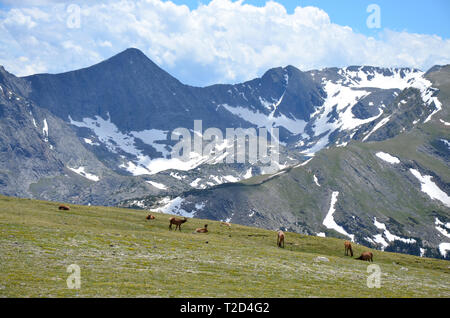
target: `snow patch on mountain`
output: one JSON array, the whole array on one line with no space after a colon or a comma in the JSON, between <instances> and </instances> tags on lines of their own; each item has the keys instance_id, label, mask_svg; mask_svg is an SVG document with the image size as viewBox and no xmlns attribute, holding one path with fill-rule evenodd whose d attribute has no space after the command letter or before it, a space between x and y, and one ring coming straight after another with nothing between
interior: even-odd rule
<instances>
[{"instance_id":1,"label":"snow patch on mountain","mask_svg":"<svg viewBox=\"0 0 450 318\"><path fill-rule=\"evenodd\" d=\"M449 238L450 238L450 233L444 228L450 229L450 222L449 222L445 224L442 222L436 217L435 220L435 228L443 235Z\"/></svg>"},{"instance_id":2,"label":"snow patch on mountain","mask_svg":"<svg viewBox=\"0 0 450 318\"><path fill-rule=\"evenodd\" d=\"M294 168L296 168L301 166L305 166L314 158L312 157L299 164L294 166Z\"/></svg>"},{"instance_id":3,"label":"snow patch on mountain","mask_svg":"<svg viewBox=\"0 0 450 318\"><path fill-rule=\"evenodd\" d=\"M199 186L199 182L203 179L199 178L196 178L192 183L191 181L190 186L195 187L193 188L198 188Z\"/></svg>"},{"instance_id":4,"label":"snow patch on mountain","mask_svg":"<svg viewBox=\"0 0 450 318\"><path fill-rule=\"evenodd\" d=\"M91 129L102 143L106 146L108 150L114 153L124 152L133 155L136 159L120 165L119 167L125 169L133 175L152 174L171 169L180 170L191 170L207 160L207 157L200 156L194 152L190 152L188 160L184 161L177 158L166 159L164 158L157 158L153 159L143 154L135 145L135 136L156 149L166 155L167 153L163 145L155 143L156 140L165 140L166 132L154 129L137 132L133 132L126 134L120 132L116 125L112 123L108 113L108 119L105 120L99 116L95 116L95 118L84 118L81 122L75 121L69 116L70 123L78 127L83 127Z\"/></svg>"},{"instance_id":5,"label":"snow patch on mountain","mask_svg":"<svg viewBox=\"0 0 450 318\"><path fill-rule=\"evenodd\" d=\"M450 249L450 243L443 242L445 243L441 243L439 244L439 248L440 254L444 257L446 257L447 253Z\"/></svg>"},{"instance_id":6,"label":"snow patch on mountain","mask_svg":"<svg viewBox=\"0 0 450 318\"><path fill-rule=\"evenodd\" d=\"M368 69L362 66L357 70L350 70L350 67L343 68L341 74L344 80L340 80L341 83L356 88L370 88L393 89L398 89L402 90L413 85L419 87L423 87L426 83L423 78L424 72L412 69L397 69L393 68L377 69Z\"/></svg>"},{"instance_id":7,"label":"snow patch on mountain","mask_svg":"<svg viewBox=\"0 0 450 318\"><path fill-rule=\"evenodd\" d=\"M69 120L72 125L79 127L83 127L91 129L102 143L107 147L110 152L116 153L119 151L123 151L130 154L137 156L142 155L140 151L135 147L134 142L134 138L130 136L119 131L119 130L114 123L112 123L108 113L108 119L106 120L96 115L94 119L90 118L83 118L82 122L74 121L69 114Z\"/></svg>"},{"instance_id":8,"label":"snow patch on mountain","mask_svg":"<svg viewBox=\"0 0 450 318\"><path fill-rule=\"evenodd\" d=\"M148 183L157 188L162 190L166 190L167 188L168 187L163 184L152 181L145 181Z\"/></svg>"},{"instance_id":9,"label":"snow patch on mountain","mask_svg":"<svg viewBox=\"0 0 450 318\"><path fill-rule=\"evenodd\" d=\"M228 182L232 183L237 182L241 179L235 177L231 175L228 175L221 177Z\"/></svg>"},{"instance_id":10,"label":"snow patch on mountain","mask_svg":"<svg viewBox=\"0 0 450 318\"><path fill-rule=\"evenodd\" d=\"M196 202L195 207L197 211L203 210L205 206L206 206L204 202L199 202L201 203L197 203Z\"/></svg>"},{"instance_id":11,"label":"snow patch on mountain","mask_svg":"<svg viewBox=\"0 0 450 318\"><path fill-rule=\"evenodd\" d=\"M450 142L448 140L444 139L438 139L441 141L446 145L449 150L450 150Z\"/></svg>"},{"instance_id":12,"label":"snow patch on mountain","mask_svg":"<svg viewBox=\"0 0 450 318\"><path fill-rule=\"evenodd\" d=\"M44 119L43 122L43 127L42 132L44 137L44 141L47 142L48 142L48 135L49 137L48 130L48 124L46 119Z\"/></svg>"},{"instance_id":13,"label":"snow patch on mountain","mask_svg":"<svg viewBox=\"0 0 450 318\"><path fill-rule=\"evenodd\" d=\"M388 230L385 224L377 221L376 217L374 217L374 223L375 227L384 231L383 233L387 240L390 242L397 240L401 241L405 243L412 244L416 243L416 239L407 238L403 238L393 234ZM375 239L376 242L380 243L383 247L387 247L388 243L383 238L382 234L376 234L378 235L374 235Z\"/></svg>"},{"instance_id":14,"label":"snow patch on mountain","mask_svg":"<svg viewBox=\"0 0 450 318\"><path fill-rule=\"evenodd\" d=\"M183 176L181 176L177 173L172 172L171 171L170 176L178 180L182 180L183 178Z\"/></svg>"},{"instance_id":15,"label":"snow patch on mountain","mask_svg":"<svg viewBox=\"0 0 450 318\"><path fill-rule=\"evenodd\" d=\"M333 131L339 128L346 129L351 129L356 127L363 123L372 121L374 119L370 119L363 120L355 118L350 109L362 98L368 95L369 92L362 90L355 90L351 88L334 83L331 81L326 81L324 87L327 97L321 107L315 112L318 112L318 116L314 123L314 135L318 136L328 131ZM331 113L334 110L341 115L334 121L330 122Z\"/></svg>"},{"instance_id":16,"label":"snow patch on mountain","mask_svg":"<svg viewBox=\"0 0 450 318\"><path fill-rule=\"evenodd\" d=\"M313 146L302 151L300 152L308 156L314 156L315 153L326 147L329 143L329 137L332 132L333 131L329 131L326 135L320 138L319 141L315 142Z\"/></svg>"},{"instance_id":17,"label":"snow patch on mountain","mask_svg":"<svg viewBox=\"0 0 450 318\"><path fill-rule=\"evenodd\" d=\"M134 162L130 161L118 165L120 166L118 167L124 169L130 173L135 176L147 174L151 174L149 170L148 170L144 167L140 165L136 165Z\"/></svg>"},{"instance_id":18,"label":"snow patch on mountain","mask_svg":"<svg viewBox=\"0 0 450 318\"><path fill-rule=\"evenodd\" d=\"M423 257L425 255L426 251L427 250L423 248L419 248L420 252L420 255L418 256Z\"/></svg>"},{"instance_id":19,"label":"snow patch on mountain","mask_svg":"<svg viewBox=\"0 0 450 318\"><path fill-rule=\"evenodd\" d=\"M333 191L332 194L329 211L328 212L324 220L323 219L323 224L326 228L335 230L338 232L351 238L352 241L354 241L354 235L352 234L347 233L343 227L338 225L335 221L333 215L335 211L335 204L336 204L339 193L338 191Z\"/></svg>"},{"instance_id":20,"label":"snow patch on mountain","mask_svg":"<svg viewBox=\"0 0 450 318\"><path fill-rule=\"evenodd\" d=\"M189 212L184 209L181 208L182 203L183 205L184 199L180 197L176 197L176 198L170 200L166 200L164 205L155 209L156 212L159 212L167 214L173 214L191 218L194 217L196 211L193 211Z\"/></svg>"},{"instance_id":21,"label":"snow patch on mountain","mask_svg":"<svg viewBox=\"0 0 450 318\"><path fill-rule=\"evenodd\" d=\"M229 223L233 217L234 216L234 212L233 212L230 217L225 219L225 222Z\"/></svg>"},{"instance_id":22,"label":"snow patch on mountain","mask_svg":"<svg viewBox=\"0 0 450 318\"><path fill-rule=\"evenodd\" d=\"M450 197L443 191L431 180L432 176L422 175L421 175L419 171L416 170L411 168L410 171L420 182L421 184L421 191L425 193L433 199L439 200L441 202L448 207L450 207Z\"/></svg>"},{"instance_id":23,"label":"snow patch on mountain","mask_svg":"<svg viewBox=\"0 0 450 318\"><path fill-rule=\"evenodd\" d=\"M243 176L243 179L248 179L252 177L252 168L249 168Z\"/></svg>"},{"instance_id":24,"label":"snow patch on mountain","mask_svg":"<svg viewBox=\"0 0 450 318\"><path fill-rule=\"evenodd\" d=\"M131 131L130 134L137 138L141 139L143 142L151 146L157 150L158 152L162 153L163 157L168 157L170 153L167 149L166 150L167 145L159 143L156 142L159 141L163 141L167 140L167 131L160 130L156 129L147 129L149 130L137 131Z\"/></svg>"},{"instance_id":25,"label":"snow patch on mountain","mask_svg":"<svg viewBox=\"0 0 450 318\"><path fill-rule=\"evenodd\" d=\"M93 174L89 173L85 171L85 167L81 166L79 168L75 168L67 167L67 168L76 173L92 181L98 182L100 179L99 177Z\"/></svg>"},{"instance_id":26,"label":"snow patch on mountain","mask_svg":"<svg viewBox=\"0 0 450 318\"><path fill-rule=\"evenodd\" d=\"M377 234L373 236L374 238L374 242L379 244L383 247L380 248L383 250L390 245L389 244L385 239L384 239L382 234Z\"/></svg>"},{"instance_id":27,"label":"snow patch on mountain","mask_svg":"<svg viewBox=\"0 0 450 318\"><path fill-rule=\"evenodd\" d=\"M379 121L374 127L362 140L363 142L367 140L373 133L383 126L389 121L391 116L388 116Z\"/></svg>"},{"instance_id":28,"label":"snow patch on mountain","mask_svg":"<svg viewBox=\"0 0 450 318\"><path fill-rule=\"evenodd\" d=\"M368 90L356 89L351 86L344 86L340 83L336 83L330 80L324 80L322 84L327 96L322 106L317 107L316 111L311 116L313 123L313 128L314 136L322 136L313 146L303 151L303 153L312 154L326 147L329 143L329 137L335 130L343 130L350 131L360 126L378 119L384 113L381 107L378 114L370 118L362 119L355 117L352 111L353 107L362 99L371 94ZM341 146L347 146L344 142ZM332 115L337 113L337 116Z\"/></svg>"},{"instance_id":29,"label":"snow patch on mountain","mask_svg":"<svg viewBox=\"0 0 450 318\"><path fill-rule=\"evenodd\" d=\"M441 122L446 126L450 126L450 123L445 121L441 119L440 118L440 122Z\"/></svg>"},{"instance_id":30,"label":"snow patch on mountain","mask_svg":"<svg viewBox=\"0 0 450 318\"><path fill-rule=\"evenodd\" d=\"M159 172L172 169L177 170L188 171L197 167L208 160L208 156L201 156L195 152L190 152L188 160L183 160L176 158L167 159L161 158L157 158L152 160L148 157L138 157L139 161L146 169L150 171L150 174L155 174Z\"/></svg>"},{"instance_id":31,"label":"snow patch on mountain","mask_svg":"<svg viewBox=\"0 0 450 318\"><path fill-rule=\"evenodd\" d=\"M316 185L320 187L320 185L316 176L317 175L313 175L313 178Z\"/></svg>"},{"instance_id":32,"label":"snow patch on mountain","mask_svg":"<svg viewBox=\"0 0 450 318\"><path fill-rule=\"evenodd\" d=\"M30 110L29 113L32 119L32 122L35 128L38 128L37 124L32 112Z\"/></svg>"},{"instance_id":33,"label":"snow patch on mountain","mask_svg":"<svg viewBox=\"0 0 450 318\"><path fill-rule=\"evenodd\" d=\"M92 141L91 139L87 138L83 138L84 142L90 145L97 146L101 145L100 144Z\"/></svg>"},{"instance_id":34,"label":"snow patch on mountain","mask_svg":"<svg viewBox=\"0 0 450 318\"><path fill-rule=\"evenodd\" d=\"M274 117L275 110L270 114L268 115L261 113L258 111L255 112L246 108L240 107L232 107L226 104L222 104L221 106L228 111L233 114L245 120L246 121L255 125L259 128L264 127L269 131L270 131L272 127L283 127L290 131L291 133L296 135L304 132L304 129L307 123L303 120L289 118L282 114L278 117ZM276 103L274 107L276 109Z\"/></svg>"},{"instance_id":35,"label":"snow patch on mountain","mask_svg":"<svg viewBox=\"0 0 450 318\"><path fill-rule=\"evenodd\" d=\"M274 104L270 102L261 97L259 97L259 100L262 106L268 110L272 110L272 105Z\"/></svg>"},{"instance_id":36,"label":"snow patch on mountain","mask_svg":"<svg viewBox=\"0 0 450 318\"><path fill-rule=\"evenodd\" d=\"M387 153L383 152L377 152L376 155L379 158L391 164L399 164L400 162L400 160L398 158L391 155Z\"/></svg>"},{"instance_id":37,"label":"snow patch on mountain","mask_svg":"<svg viewBox=\"0 0 450 318\"><path fill-rule=\"evenodd\" d=\"M442 109L442 105L436 97L432 96L436 90L431 87L432 83L424 78L424 72L410 69L395 69L391 68L385 69L359 67L357 70L348 67L339 70L338 73L341 77L337 80L332 80L322 79L322 84L327 96L322 106L318 107L311 116L314 122L313 126L314 136L319 136L325 134L314 146L303 152L311 154L320 150L329 144L328 138L331 133L337 130L352 130L364 124L374 121L382 115L385 105L381 102L378 115L365 119L356 118L352 112L352 108L362 99L370 95L370 89L397 89L401 90L411 87L418 89L424 102L428 105L435 104L436 110L424 121L426 122L437 112ZM375 126L363 139L363 141L367 140L372 134L383 126L390 120L389 116L379 121ZM406 104L406 100L401 100L399 104ZM369 102L369 105L375 106L373 102ZM398 92L394 92L394 96L398 96Z\"/></svg>"}]
</instances>

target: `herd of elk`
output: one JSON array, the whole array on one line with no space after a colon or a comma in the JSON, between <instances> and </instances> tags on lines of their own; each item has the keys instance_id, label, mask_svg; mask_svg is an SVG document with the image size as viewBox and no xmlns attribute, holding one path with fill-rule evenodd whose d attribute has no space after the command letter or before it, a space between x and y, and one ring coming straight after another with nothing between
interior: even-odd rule
<instances>
[{"instance_id":1,"label":"herd of elk","mask_svg":"<svg viewBox=\"0 0 450 318\"><path fill-rule=\"evenodd\" d=\"M172 225L174 224L176 225L175 230L178 228L181 232L181 225L187 221L187 218L185 217L182 219L174 217L169 218L169 229L172 230ZM285 233L280 230L277 233L277 246L284 249L285 243ZM373 262L373 252L366 252L361 253L360 257L355 258L355 259L364 261ZM352 246L350 241L344 241L345 253L346 256L350 255L352 258L353 256ZM207 230L208 225L206 223L203 228L197 228L193 233L208 233L208 228ZM59 205L58 210L70 210L70 207L65 205ZM146 220L151 220L156 219L154 215L149 214L146 218ZM227 222L221 222L220 225L231 227L231 224Z\"/></svg>"},{"instance_id":2,"label":"herd of elk","mask_svg":"<svg viewBox=\"0 0 450 318\"><path fill-rule=\"evenodd\" d=\"M181 224L185 223L187 220L187 218L185 216L184 219L180 219L175 217L171 217L169 220L170 224L169 225L169 229L172 230L172 225L174 224L176 225L175 230L176 231L177 227L181 232Z\"/></svg>"},{"instance_id":3,"label":"herd of elk","mask_svg":"<svg viewBox=\"0 0 450 318\"><path fill-rule=\"evenodd\" d=\"M183 219L172 217L168 220L170 221L169 229L172 230L172 224L176 225L175 231L178 228L181 232L181 224L187 221L186 217ZM277 246L281 248L285 248L285 234L281 229L277 233ZM360 257L356 258L355 259L373 262L373 254L370 252L363 252ZM350 241L345 241L344 243L345 251L345 255L353 257L353 253L352 246ZM203 228L197 228L193 233L208 233L207 224L205 224ZM231 227L231 224L227 222L221 222L220 225L224 225L230 227ZM149 215L146 219L154 219L154 216Z\"/></svg>"},{"instance_id":4,"label":"herd of elk","mask_svg":"<svg viewBox=\"0 0 450 318\"><path fill-rule=\"evenodd\" d=\"M175 230L178 228L181 232L181 225L187 221L187 218L185 217L182 219L174 217L169 218L169 229L172 230L172 225L174 224L176 225ZM281 229L277 233L277 246L281 248L285 248L285 234ZM354 259L366 261L373 262L373 253L369 252L363 252L360 257ZM353 257L353 253L352 246L350 241L344 241L345 255L349 256ZM208 228L207 230L208 225L206 223L203 228L197 228L193 233L208 233ZM69 206L61 205L60 204L59 209L62 210L70 210ZM231 227L231 224L227 222L221 222L220 225L224 226ZM146 218L148 220L152 220L156 217L150 214L149 214Z\"/></svg>"}]
</instances>

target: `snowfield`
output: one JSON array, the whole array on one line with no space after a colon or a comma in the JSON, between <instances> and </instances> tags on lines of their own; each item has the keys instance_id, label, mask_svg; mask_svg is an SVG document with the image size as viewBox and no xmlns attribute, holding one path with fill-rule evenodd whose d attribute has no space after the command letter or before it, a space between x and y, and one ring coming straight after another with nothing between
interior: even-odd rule
<instances>
[{"instance_id":1,"label":"snowfield","mask_svg":"<svg viewBox=\"0 0 450 318\"><path fill-rule=\"evenodd\" d=\"M444 124L446 126L450 126L450 122L447 122L441 119L440 118L440 122Z\"/></svg>"},{"instance_id":2,"label":"snowfield","mask_svg":"<svg viewBox=\"0 0 450 318\"><path fill-rule=\"evenodd\" d=\"M421 191L425 193L430 197L434 199L438 200L448 207L450 207L450 197L443 191L431 180L432 176L422 176L419 171L416 170L411 168L410 171L420 182L421 184Z\"/></svg>"},{"instance_id":3,"label":"snowfield","mask_svg":"<svg viewBox=\"0 0 450 318\"><path fill-rule=\"evenodd\" d=\"M384 231L383 233L387 240L390 242L397 240L401 241L405 243L412 244L416 243L416 239L407 238L403 238L393 234L387 229L385 224L377 221L376 217L374 217L374 223L375 227ZM383 248L387 247L389 244L384 239L382 234L376 234L378 235L374 235L375 241L379 243L383 246Z\"/></svg>"},{"instance_id":4,"label":"snowfield","mask_svg":"<svg viewBox=\"0 0 450 318\"><path fill-rule=\"evenodd\" d=\"M43 126L42 133L44 137L44 141L47 142L48 142L48 135L49 137L48 128L48 124L46 119L44 119L43 122Z\"/></svg>"},{"instance_id":5,"label":"snowfield","mask_svg":"<svg viewBox=\"0 0 450 318\"><path fill-rule=\"evenodd\" d=\"M364 99L372 94L375 89L395 89L402 90L409 87L418 89L425 104L435 108L425 121L430 120L434 114L441 109L442 105L434 95L436 91L431 82L424 78L424 73L418 70L389 68L375 69L360 67L356 68L339 68L337 79L329 80L323 77L321 84L326 96L321 104L317 105L311 115L309 123L304 120L296 118L290 113L283 113L283 103L290 77L285 74L285 90L279 97L266 99L261 96L257 96L262 107L267 110L267 114L238 105L218 104L216 110L228 112L259 128L265 127L269 132L274 127L283 127L296 138L295 142L301 153L311 156L330 144L330 136L337 131L347 131L351 139L360 126L379 120L377 124L363 137L364 142L374 133L389 122L390 116L382 118L386 107L383 101L375 102L369 99L368 104L376 110L371 118L361 119L354 115L352 109ZM185 171L193 169L203 164L216 164L224 161L235 144L225 138L221 144L216 145L216 153L202 154L191 152L184 161L170 156L172 147L166 144L170 131L155 129L147 129L140 131L121 132L107 113L107 120L97 116L76 121L69 116L69 120L72 125L91 129L100 144L94 143L90 138L83 138L86 143L92 145L103 145L111 152L129 156L118 166L134 175L155 174L169 169ZM139 141L156 149L157 155L151 157L138 148ZM399 159L380 152L376 155L383 160L393 164L399 163ZM281 165L270 171L263 167L262 173L274 173L286 166ZM43 132L46 142L48 139L48 126L45 119ZM223 182L236 182L239 178L227 176ZM338 147L346 147L348 140L336 141ZM250 170L242 178L248 178L252 175ZM307 124L311 124L311 130L305 130ZM399 104L406 104L407 100L401 100ZM398 96L398 92L393 92L393 96ZM246 99L245 93L241 96ZM441 119L444 124L449 124ZM236 93L230 90L230 94Z\"/></svg>"},{"instance_id":6,"label":"snowfield","mask_svg":"<svg viewBox=\"0 0 450 318\"><path fill-rule=\"evenodd\" d=\"M196 211L193 211L189 212L181 208L181 205L184 201L184 199L180 197L173 198L175 199L165 201L165 204L161 207L154 209L156 212L160 212L168 214L173 214L191 218L194 217Z\"/></svg>"},{"instance_id":7,"label":"snowfield","mask_svg":"<svg viewBox=\"0 0 450 318\"><path fill-rule=\"evenodd\" d=\"M376 156L381 159L391 164L399 164L400 162L400 160L396 157L393 156L387 153L382 152L378 152L377 154L376 152Z\"/></svg>"},{"instance_id":8,"label":"snowfield","mask_svg":"<svg viewBox=\"0 0 450 318\"><path fill-rule=\"evenodd\" d=\"M240 107L232 107L226 104L222 104L221 106L228 111L233 114L245 120L246 121L255 125L259 128L264 127L270 132L271 128L281 126L285 128L295 135L303 133L306 123L304 120L295 119L291 119L282 114L278 117L274 117L274 111L268 115L263 114L258 111L254 112L246 108Z\"/></svg>"},{"instance_id":9,"label":"snowfield","mask_svg":"<svg viewBox=\"0 0 450 318\"><path fill-rule=\"evenodd\" d=\"M316 185L320 187L320 185L316 176L317 175L313 175L313 179Z\"/></svg>"},{"instance_id":10,"label":"snowfield","mask_svg":"<svg viewBox=\"0 0 450 318\"><path fill-rule=\"evenodd\" d=\"M435 228L443 235L449 238L450 238L450 233L444 228L450 229L450 222L445 224L442 222L436 217L435 220Z\"/></svg>"},{"instance_id":11,"label":"snowfield","mask_svg":"<svg viewBox=\"0 0 450 318\"><path fill-rule=\"evenodd\" d=\"M439 244L439 250L442 256L445 257L446 257L447 253L450 249L450 243L448 243L444 242L444 243Z\"/></svg>"},{"instance_id":12,"label":"snowfield","mask_svg":"<svg viewBox=\"0 0 450 318\"><path fill-rule=\"evenodd\" d=\"M441 141L446 145L449 150L450 150L450 142L448 140L444 139L438 139Z\"/></svg>"},{"instance_id":13,"label":"snowfield","mask_svg":"<svg viewBox=\"0 0 450 318\"><path fill-rule=\"evenodd\" d=\"M97 146L101 145L100 144L92 141L91 139L87 138L83 138L84 142L90 145Z\"/></svg>"},{"instance_id":14,"label":"snowfield","mask_svg":"<svg viewBox=\"0 0 450 318\"><path fill-rule=\"evenodd\" d=\"M163 184L152 181L145 181L148 183L157 188L162 190L166 190L168 188Z\"/></svg>"},{"instance_id":15,"label":"snowfield","mask_svg":"<svg viewBox=\"0 0 450 318\"><path fill-rule=\"evenodd\" d=\"M92 181L98 182L100 179L99 177L93 174L91 174L85 171L85 167L81 166L79 168L75 168L67 167L67 168L76 173Z\"/></svg>"},{"instance_id":16,"label":"snowfield","mask_svg":"<svg viewBox=\"0 0 450 318\"><path fill-rule=\"evenodd\" d=\"M354 241L354 235L352 234L347 233L344 228L338 225L335 221L333 217L333 215L335 211L335 204L336 204L339 193L338 191L333 191L329 210L324 220L323 219L323 224L326 228L335 230L340 233L351 238L352 241Z\"/></svg>"},{"instance_id":17,"label":"snowfield","mask_svg":"<svg viewBox=\"0 0 450 318\"><path fill-rule=\"evenodd\" d=\"M367 140L373 133L383 126L389 121L391 116L388 116L379 121L375 126L362 140L363 142Z\"/></svg>"}]
</instances>

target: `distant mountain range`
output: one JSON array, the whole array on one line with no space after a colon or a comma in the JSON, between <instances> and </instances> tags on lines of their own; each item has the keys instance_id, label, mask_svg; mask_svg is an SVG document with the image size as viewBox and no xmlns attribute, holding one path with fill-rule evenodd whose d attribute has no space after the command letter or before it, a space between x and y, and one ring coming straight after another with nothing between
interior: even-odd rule
<instances>
[{"instance_id":1,"label":"distant mountain range","mask_svg":"<svg viewBox=\"0 0 450 318\"><path fill-rule=\"evenodd\" d=\"M129 49L89 68L58 74L40 74L19 78L0 68L0 194L94 205L115 205L157 209L166 212L233 222L273 229L284 228L296 232L352 238L360 243L383 249L436 257L447 257L450 244L449 126L450 66L436 66L425 73L417 69L352 66L303 72L292 66L270 69L263 76L241 84L194 87L182 83L160 68L137 49ZM213 127L225 133L227 128L279 128L279 161L274 167L261 163L225 163L224 158L232 152L233 141L223 140L223 153L192 154L189 160L181 163L170 156L175 143L170 137L174 129L182 127L194 132L194 120L202 120L202 130Z\"/></svg>"}]
</instances>

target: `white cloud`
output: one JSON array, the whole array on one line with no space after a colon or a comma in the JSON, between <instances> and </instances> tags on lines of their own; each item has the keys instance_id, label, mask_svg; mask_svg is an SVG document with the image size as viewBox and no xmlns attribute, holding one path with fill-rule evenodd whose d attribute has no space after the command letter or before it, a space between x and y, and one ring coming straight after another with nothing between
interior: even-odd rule
<instances>
[{"instance_id":1,"label":"white cloud","mask_svg":"<svg viewBox=\"0 0 450 318\"><path fill-rule=\"evenodd\" d=\"M390 66L409 66L425 70L435 64L450 63L450 40L436 36L381 30L377 39L356 33L351 28L331 23L327 12L315 7L298 7L290 15L280 3L268 1L262 8L247 4L242 1L214 0L193 10L184 5L177 5L169 1L153 0L140 0L135 2L110 0L80 3L80 28L69 28L67 22L71 13L67 11L68 4L49 1L30 0L30 5L0 11L0 63L13 73L20 75L28 75L35 71L61 72L88 66L104 59L129 47L137 47L162 67L181 80L190 84L203 85L219 82L240 82L260 75L269 68L291 64L303 70L333 66L361 65ZM28 61L20 61L21 56L28 56Z\"/></svg>"}]
</instances>

